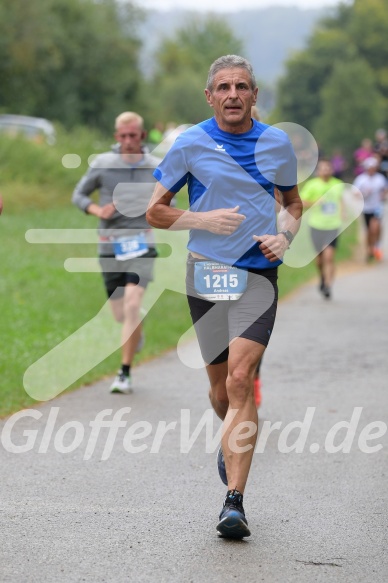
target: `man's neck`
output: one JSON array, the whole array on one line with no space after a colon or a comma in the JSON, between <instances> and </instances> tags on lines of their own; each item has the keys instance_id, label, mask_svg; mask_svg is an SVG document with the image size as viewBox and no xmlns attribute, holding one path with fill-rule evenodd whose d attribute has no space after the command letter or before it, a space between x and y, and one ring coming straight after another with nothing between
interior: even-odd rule
<instances>
[{"instance_id":1,"label":"man's neck","mask_svg":"<svg viewBox=\"0 0 388 583\"><path fill-rule=\"evenodd\" d=\"M219 129L225 132L233 134L240 134L248 132L253 126L253 122L251 118L240 123L235 125L233 124L226 124L217 120L215 117Z\"/></svg>"},{"instance_id":2,"label":"man's neck","mask_svg":"<svg viewBox=\"0 0 388 583\"><path fill-rule=\"evenodd\" d=\"M139 162L141 162L144 157L144 153L143 152L131 153L122 153L121 151L121 156L125 163L135 165L139 164Z\"/></svg>"}]
</instances>

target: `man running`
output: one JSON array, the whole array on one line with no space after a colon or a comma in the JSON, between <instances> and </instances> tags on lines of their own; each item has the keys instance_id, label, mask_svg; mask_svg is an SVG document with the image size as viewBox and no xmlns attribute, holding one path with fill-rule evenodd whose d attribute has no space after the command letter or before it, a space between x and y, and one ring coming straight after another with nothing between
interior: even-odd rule
<instances>
[{"instance_id":1,"label":"man running","mask_svg":"<svg viewBox=\"0 0 388 583\"><path fill-rule=\"evenodd\" d=\"M309 180L301 190L301 196L304 208L314 207L310 210L308 223L314 248L317 253L316 263L320 277L319 289L325 299L330 299L335 272L335 252L337 245L339 231L342 223L344 183L333 175L333 168L330 161L322 159L317 164L317 176Z\"/></svg>"},{"instance_id":2,"label":"man running","mask_svg":"<svg viewBox=\"0 0 388 583\"><path fill-rule=\"evenodd\" d=\"M111 387L111 392L128 393L132 392L131 366L134 356L141 344L140 308L146 287L153 278L153 258L157 255L151 230L145 219L145 212L153 192L155 181L152 173L161 160L146 152L142 144L146 135L142 117L133 112L124 112L116 118L114 136L117 142L112 151L104 153L96 157L89 170L76 186L72 200L83 212L100 217L99 230L100 237L99 248L99 258L106 290L115 319L122 324L122 362L121 367ZM92 202L89 195L99 189L99 204Z\"/></svg>"},{"instance_id":3,"label":"man running","mask_svg":"<svg viewBox=\"0 0 388 583\"><path fill-rule=\"evenodd\" d=\"M258 91L251 64L241 56L229 55L218 58L210 67L205 93L208 104L214 109L214 117L188 129L180 135L154 174L158 181L147 215L148 222L155 227L175 230L190 229L187 275L187 292L190 309L210 382L210 400L217 415L224 420L219 472L227 483L228 489L217 527L219 535L235 538L242 538L250 535L243 507L243 497L257 437L257 411L254 400L253 381L257 365L263 355L274 325L277 300L277 267L297 231L302 208L296 184L295 157L286 133L251 119L251 108L256 102ZM171 208L173 196L188 183L190 211ZM284 207L279 215L279 233L276 224L275 184L283 192Z\"/></svg>"},{"instance_id":4,"label":"man running","mask_svg":"<svg viewBox=\"0 0 388 583\"><path fill-rule=\"evenodd\" d=\"M367 261L382 260L382 252L378 244L381 236L381 221L383 213L383 202L387 192L388 183L384 175L379 172L380 159L373 156L368 158L364 162L364 172L357 177L353 183L354 187L360 191L364 200L363 214L367 231L366 243L367 247Z\"/></svg>"}]
</instances>

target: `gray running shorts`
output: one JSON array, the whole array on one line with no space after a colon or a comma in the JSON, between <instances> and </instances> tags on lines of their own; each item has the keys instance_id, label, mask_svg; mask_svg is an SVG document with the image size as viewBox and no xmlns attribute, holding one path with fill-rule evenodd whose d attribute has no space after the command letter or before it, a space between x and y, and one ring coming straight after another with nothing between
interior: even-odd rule
<instances>
[{"instance_id":1,"label":"gray running shorts","mask_svg":"<svg viewBox=\"0 0 388 583\"><path fill-rule=\"evenodd\" d=\"M152 247L146 254L140 257L123 261L116 260L114 255L100 255L99 260L107 294L109 298L115 292L115 299L118 299L124 295L124 289L127 284L134 284L146 288L149 282L153 281L153 272L155 257L157 257L157 251Z\"/></svg>"},{"instance_id":2,"label":"gray running shorts","mask_svg":"<svg viewBox=\"0 0 388 583\"><path fill-rule=\"evenodd\" d=\"M310 229L312 242L317 253L321 253L326 247L331 247L335 248L337 247L339 231L338 229L334 230L322 230L311 227Z\"/></svg>"}]
</instances>

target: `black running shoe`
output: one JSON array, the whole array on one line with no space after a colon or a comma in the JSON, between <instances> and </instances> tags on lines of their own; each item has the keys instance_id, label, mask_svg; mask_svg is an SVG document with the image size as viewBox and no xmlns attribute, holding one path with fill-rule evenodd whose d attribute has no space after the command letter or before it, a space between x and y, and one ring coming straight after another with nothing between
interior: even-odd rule
<instances>
[{"instance_id":1,"label":"black running shoe","mask_svg":"<svg viewBox=\"0 0 388 583\"><path fill-rule=\"evenodd\" d=\"M243 506L243 495L237 490L228 490L222 510L219 517L220 522L218 524L216 528L219 535L224 537L231 538L240 539L251 535L248 525Z\"/></svg>"},{"instance_id":2,"label":"black running shoe","mask_svg":"<svg viewBox=\"0 0 388 583\"><path fill-rule=\"evenodd\" d=\"M228 484L224 457L222 447L220 447L217 454L217 466L220 478L225 485L227 486Z\"/></svg>"}]
</instances>

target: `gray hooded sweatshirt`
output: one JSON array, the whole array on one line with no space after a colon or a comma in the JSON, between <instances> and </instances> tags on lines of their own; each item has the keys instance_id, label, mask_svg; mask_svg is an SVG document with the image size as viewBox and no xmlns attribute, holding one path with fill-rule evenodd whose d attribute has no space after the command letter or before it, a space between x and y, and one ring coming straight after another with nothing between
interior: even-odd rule
<instances>
[{"instance_id":1,"label":"gray hooded sweatshirt","mask_svg":"<svg viewBox=\"0 0 388 583\"><path fill-rule=\"evenodd\" d=\"M143 159L137 164L128 164L120 154L119 145L114 145L111 152L106 152L96 156L87 172L77 184L72 196L72 202L86 213L91 201L90 196L95 190L99 190L99 205L102 206L114 202L117 209L113 216L109 219L100 219L98 231L100 236L99 249L99 255L109 255L113 253L112 240L127 236L131 236L144 231L149 247L154 247L154 239L152 231L144 216L154 190L156 180L153 175L154 169L160 164L161 160L152 155L143 147Z\"/></svg>"}]
</instances>

